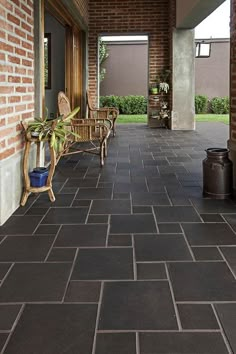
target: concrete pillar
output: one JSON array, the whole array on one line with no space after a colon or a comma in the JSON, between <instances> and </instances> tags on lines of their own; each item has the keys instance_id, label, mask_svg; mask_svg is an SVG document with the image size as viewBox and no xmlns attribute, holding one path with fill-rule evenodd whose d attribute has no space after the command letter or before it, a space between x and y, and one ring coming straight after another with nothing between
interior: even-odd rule
<instances>
[{"instance_id":1,"label":"concrete pillar","mask_svg":"<svg viewBox=\"0 0 236 354\"><path fill-rule=\"evenodd\" d=\"M173 35L173 86L172 88L173 94L171 130L195 130L195 109L194 105L195 89L195 53L194 30L174 30Z\"/></svg>"}]
</instances>

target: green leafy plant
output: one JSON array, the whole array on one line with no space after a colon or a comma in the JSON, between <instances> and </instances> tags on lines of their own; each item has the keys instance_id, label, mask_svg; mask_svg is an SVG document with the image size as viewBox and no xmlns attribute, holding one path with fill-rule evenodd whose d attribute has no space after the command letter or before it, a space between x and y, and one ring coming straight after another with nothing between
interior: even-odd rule
<instances>
[{"instance_id":1,"label":"green leafy plant","mask_svg":"<svg viewBox=\"0 0 236 354\"><path fill-rule=\"evenodd\" d=\"M208 97L205 95L196 95L195 98L195 110L196 114L200 114L205 113L207 112L208 104Z\"/></svg>"},{"instance_id":2,"label":"green leafy plant","mask_svg":"<svg viewBox=\"0 0 236 354\"><path fill-rule=\"evenodd\" d=\"M229 98L230 97L215 97L210 101L210 105L211 111L215 114L228 114L230 109Z\"/></svg>"},{"instance_id":3,"label":"green leafy plant","mask_svg":"<svg viewBox=\"0 0 236 354\"><path fill-rule=\"evenodd\" d=\"M147 113L147 98L143 96L136 95L122 96L117 96L112 95L108 96L101 96L100 99L100 107L115 107L119 110L120 114L143 114Z\"/></svg>"},{"instance_id":4,"label":"green leafy plant","mask_svg":"<svg viewBox=\"0 0 236 354\"><path fill-rule=\"evenodd\" d=\"M28 126L26 132L27 138L32 138L36 137L39 141L43 141L50 140L50 146L54 148L57 153L62 151L67 140L69 135L73 135L77 137L81 137L71 129L71 125L70 120L80 111L80 107L76 107L65 119L62 115L54 119L48 119L47 113L45 119L39 118L35 118L35 121L28 122Z\"/></svg>"}]
</instances>

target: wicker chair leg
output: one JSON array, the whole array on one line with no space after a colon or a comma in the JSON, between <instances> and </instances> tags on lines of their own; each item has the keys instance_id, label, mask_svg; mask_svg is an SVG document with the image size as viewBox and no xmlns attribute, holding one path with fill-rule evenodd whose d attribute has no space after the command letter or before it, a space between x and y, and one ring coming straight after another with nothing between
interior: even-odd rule
<instances>
[{"instance_id":1,"label":"wicker chair leg","mask_svg":"<svg viewBox=\"0 0 236 354\"><path fill-rule=\"evenodd\" d=\"M101 142L100 147L100 165L103 166L104 166L104 142L105 141Z\"/></svg>"},{"instance_id":2,"label":"wicker chair leg","mask_svg":"<svg viewBox=\"0 0 236 354\"><path fill-rule=\"evenodd\" d=\"M107 157L108 152L107 141L107 139L104 143L104 157Z\"/></svg>"}]
</instances>

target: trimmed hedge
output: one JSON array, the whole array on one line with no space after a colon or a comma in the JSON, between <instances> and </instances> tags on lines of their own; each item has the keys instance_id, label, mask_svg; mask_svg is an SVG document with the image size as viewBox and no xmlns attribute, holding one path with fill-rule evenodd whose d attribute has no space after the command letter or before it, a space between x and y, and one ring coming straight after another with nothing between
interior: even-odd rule
<instances>
[{"instance_id":1,"label":"trimmed hedge","mask_svg":"<svg viewBox=\"0 0 236 354\"><path fill-rule=\"evenodd\" d=\"M119 109L120 114L126 114L130 115L135 114L146 114L147 112L147 98L143 96L134 95L124 96L117 96L111 95L109 96L101 96L100 99L100 107L115 107Z\"/></svg>"},{"instance_id":2,"label":"trimmed hedge","mask_svg":"<svg viewBox=\"0 0 236 354\"><path fill-rule=\"evenodd\" d=\"M196 114L207 113L208 105L208 97L204 95L196 95L195 98L195 112Z\"/></svg>"},{"instance_id":3,"label":"trimmed hedge","mask_svg":"<svg viewBox=\"0 0 236 354\"><path fill-rule=\"evenodd\" d=\"M230 110L230 106L229 97L215 97L210 101L210 105L211 111L215 114L228 114Z\"/></svg>"}]
</instances>

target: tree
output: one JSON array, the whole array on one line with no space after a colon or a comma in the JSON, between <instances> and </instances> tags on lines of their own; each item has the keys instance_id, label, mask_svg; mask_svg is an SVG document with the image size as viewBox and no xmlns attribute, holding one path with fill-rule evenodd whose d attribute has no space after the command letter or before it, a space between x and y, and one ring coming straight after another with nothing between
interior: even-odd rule
<instances>
[{"instance_id":1,"label":"tree","mask_svg":"<svg viewBox=\"0 0 236 354\"><path fill-rule=\"evenodd\" d=\"M106 68L102 67L102 65L108 57L109 55L107 45L103 42L101 38L99 38L99 81L102 82L104 80L106 72Z\"/></svg>"}]
</instances>

